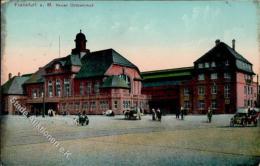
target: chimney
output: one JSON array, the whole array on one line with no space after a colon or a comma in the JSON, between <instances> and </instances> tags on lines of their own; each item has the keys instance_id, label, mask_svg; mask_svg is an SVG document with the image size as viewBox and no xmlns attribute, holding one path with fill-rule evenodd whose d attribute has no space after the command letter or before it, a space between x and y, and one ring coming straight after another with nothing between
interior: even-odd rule
<instances>
[{"instance_id":1,"label":"chimney","mask_svg":"<svg viewBox=\"0 0 260 166\"><path fill-rule=\"evenodd\" d=\"M235 39L233 39L232 42L232 47L234 51L235 49Z\"/></svg>"},{"instance_id":2,"label":"chimney","mask_svg":"<svg viewBox=\"0 0 260 166\"><path fill-rule=\"evenodd\" d=\"M19 73L18 71L18 77L22 76L21 75L20 71Z\"/></svg>"},{"instance_id":3,"label":"chimney","mask_svg":"<svg viewBox=\"0 0 260 166\"><path fill-rule=\"evenodd\" d=\"M10 73L8 74L9 80L12 78L12 73Z\"/></svg>"},{"instance_id":4,"label":"chimney","mask_svg":"<svg viewBox=\"0 0 260 166\"><path fill-rule=\"evenodd\" d=\"M218 38L215 42L216 46L220 43L220 40Z\"/></svg>"}]
</instances>

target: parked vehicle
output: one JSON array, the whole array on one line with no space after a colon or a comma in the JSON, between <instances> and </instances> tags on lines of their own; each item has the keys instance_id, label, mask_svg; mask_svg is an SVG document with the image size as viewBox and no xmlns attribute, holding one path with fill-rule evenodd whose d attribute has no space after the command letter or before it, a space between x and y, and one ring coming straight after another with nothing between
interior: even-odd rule
<instances>
[{"instance_id":1,"label":"parked vehicle","mask_svg":"<svg viewBox=\"0 0 260 166\"><path fill-rule=\"evenodd\" d=\"M230 126L236 126L234 125L245 126L252 125L257 126L257 125L259 122L260 112L259 108L257 108L251 109L249 112L248 108L239 108L236 113L231 119L230 122Z\"/></svg>"}]
</instances>

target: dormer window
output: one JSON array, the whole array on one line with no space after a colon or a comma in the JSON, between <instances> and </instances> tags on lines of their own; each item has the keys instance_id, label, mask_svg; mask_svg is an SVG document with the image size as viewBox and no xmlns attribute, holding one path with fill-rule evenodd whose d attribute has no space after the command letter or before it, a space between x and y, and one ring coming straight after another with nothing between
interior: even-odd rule
<instances>
[{"instance_id":1,"label":"dormer window","mask_svg":"<svg viewBox=\"0 0 260 166\"><path fill-rule=\"evenodd\" d=\"M216 67L216 63L214 61L211 63L211 67Z\"/></svg>"},{"instance_id":2,"label":"dormer window","mask_svg":"<svg viewBox=\"0 0 260 166\"><path fill-rule=\"evenodd\" d=\"M203 68L203 63L199 63L198 66L198 68Z\"/></svg>"},{"instance_id":3,"label":"dormer window","mask_svg":"<svg viewBox=\"0 0 260 166\"><path fill-rule=\"evenodd\" d=\"M205 64L205 68L209 68L209 63L207 61Z\"/></svg>"},{"instance_id":4,"label":"dormer window","mask_svg":"<svg viewBox=\"0 0 260 166\"><path fill-rule=\"evenodd\" d=\"M225 62L225 66L229 66L229 60L226 60Z\"/></svg>"},{"instance_id":5,"label":"dormer window","mask_svg":"<svg viewBox=\"0 0 260 166\"><path fill-rule=\"evenodd\" d=\"M55 64L55 70L56 70L60 69L60 64Z\"/></svg>"}]
</instances>

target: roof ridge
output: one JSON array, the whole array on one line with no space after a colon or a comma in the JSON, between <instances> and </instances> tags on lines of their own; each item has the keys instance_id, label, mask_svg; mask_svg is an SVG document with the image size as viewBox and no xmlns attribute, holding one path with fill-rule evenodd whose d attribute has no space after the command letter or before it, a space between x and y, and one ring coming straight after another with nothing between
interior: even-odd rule
<instances>
[{"instance_id":1,"label":"roof ridge","mask_svg":"<svg viewBox=\"0 0 260 166\"><path fill-rule=\"evenodd\" d=\"M158 72L162 72L175 71L179 71L187 69L194 69L194 67L192 66L188 67L183 67L177 68L163 69L158 70L144 71L140 73L145 74L146 74Z\"/></svg>"}]
</instances>

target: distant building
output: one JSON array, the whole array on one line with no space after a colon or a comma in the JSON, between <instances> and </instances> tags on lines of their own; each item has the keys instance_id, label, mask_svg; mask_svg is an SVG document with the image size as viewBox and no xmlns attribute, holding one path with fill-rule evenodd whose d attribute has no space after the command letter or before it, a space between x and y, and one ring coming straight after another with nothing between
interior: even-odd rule
<instances>
[{"instance_id":1,"label":"distant building","mask_svg":"<svg viewBox=\"0 0 260 166\"><path fill-rule=\"evenodd\" d=\"M61 113L66 112L72 114L84 111L89 114L101 114L106 110L111 109L117 114L121 114L132 107L140 107L143 111L148 112L153 108L159 108L164 113L175 113L180 107L184 107L187 113L200 114L206 113L209 107L216 113L234 113L238 107L253 107L257 105L257 98L258 94L257 83L253 81L254 73L252 69L252 64L235 50L235 40L232 41L232 48L219 40L215 41L215 46L194 62L194 66L181 68L150 71L140 73L138 67L133 64L113 49L90 52L86 47L86 39L84 34L80 32L76 36L75 43L76 47L72 50L71 54L65 57L55 59L50 62L31 75L24 75L11 78L3 86L3 102L4 110L10 113L16 112L9 101L11 96L17 96L20 102L28 108L32 113L39 114L44 110L53 109Z\"/></svg>"},{"instance_id":2,"label":"distant building","mask_svg":"<svg viewBox=\"0 0 260 166\"><path fill-rule=\"evenodd\" d=\"M226 44L217 40L216 41L215 46L200 58L194 62L194 67L146 72L141 73L144 79L142 93L151 95L151 99L150 101L151 107L160 107L165 113L175 113L182 105L190 113L200 114L202 113L206 113L209 107L213 109L215 113L234 113L238 107L252 107L256 106L257 96L257 83L253 81L253 76L255 75L252 69L252 64L235 50L235 40L232 41L232 48Z\"/></svg>"},{"instance_id":3,"label":"distant building","mask_svg":"<svg viewBox=\"0 0 260 166\"><path fill-rule=\"evenodd\" d=\"M19 84L13 84L19 87L19 95L24 96L18 100L34 114L41 114L45 107L45 114L49 108L62 113L76 114L84 111L88 114L101 114L108 109L112 109L117 114L121 114L126 110L132 107L138 107L144 110L148 110L148 97L141 94L142 80L139 69L133 64L113 49L101 50L102 51L90 52L86 47L86 43L87 41L84 34L81 32L76 35L75 43L76 47L72 50L71 54L65 57L55 59L50 62L28 77L19 78ZM14 113L13 108L8 104L8 100L12 95L17 95L6 91L6 95L9 96L5 102L10 108L4 108L10 113ZM9 81L2 87L8 87Z\"/></svg>"}]
</instances>

